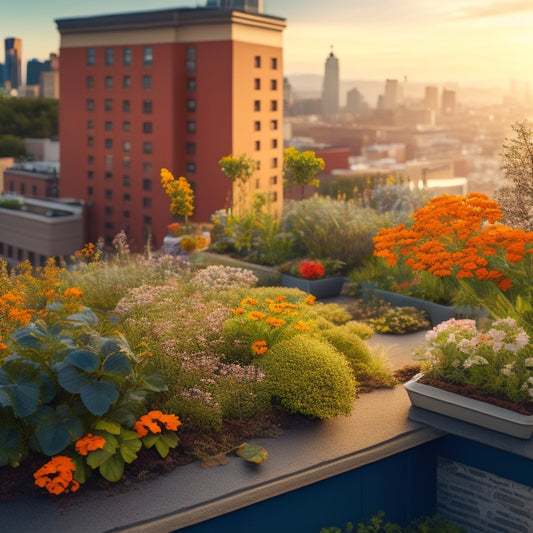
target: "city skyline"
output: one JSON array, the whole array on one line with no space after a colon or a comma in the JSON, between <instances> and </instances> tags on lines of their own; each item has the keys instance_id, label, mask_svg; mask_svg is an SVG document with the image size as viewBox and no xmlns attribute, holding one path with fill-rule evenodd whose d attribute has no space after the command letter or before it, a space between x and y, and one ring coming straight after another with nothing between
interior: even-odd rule
<instances>
[{"instance_id":1,"label":"city skyline","mask_svg":"<svg viewBox=\"0 0 533 533\"><path fill-rule=\"evenodd\" d=\"M326 4L321 0L298 2L294 0L264 0L264 13L287 19L284 41L284 70L286 75L307 74L323 74L323 66L332 46L335 54L340 60L340 79L378 79L392 78L431 83L456 82L464 84L490 82L506 84L512 79L531 82L533 78L528 58L533 57L533 35L530 31L533 20L533 4L528 0L498 0L488 3L484 0L453 0L443 3L439 0L410 0L401 4L392 0L377 0L373 2L346 0L331 0ZM103 14L205 5L205 0L153 0L148 8L142 0L116 0L112 3L96 0L89 4L78 4L61 0L51 0L45 3L38 0L24 0L4 6L0 23L0 38L15 37L22 39L22 56L24 76L27 61L34 59L48 59L50 52L59 52L59 35L54 19Z\"/></svg>"}]
</instances>

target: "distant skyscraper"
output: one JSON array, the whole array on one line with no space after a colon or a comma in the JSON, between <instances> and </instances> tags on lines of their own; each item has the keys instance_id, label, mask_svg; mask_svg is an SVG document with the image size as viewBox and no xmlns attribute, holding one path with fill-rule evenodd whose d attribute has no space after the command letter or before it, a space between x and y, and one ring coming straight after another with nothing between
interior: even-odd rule
<instances>
[{"instance_id":1,"label":"distant skyscraper","mask_svg":"<svg viewBox=\"0 0 533 533\"><path fill-rule=\"evenodd\" d=\"M368 107L360 90L356 88L352 88L351 90L347 92L346 109L347 112L355 115L363 113L367 111Z\"/></svg>"},{"instance_id":2,"label":"distant skyscraper","mask_svg":"<svg viewBox=\"0 0 533 533\"><path fill-rule=\"evenodd\" d=\"M22 47L22 43L21 39L15 38L5 38L5 82L6 88L12 89L16 89L22 84L21 67Z\"/></svg>"},{"instance_id":3,"label":"distant skyscraper","mask_svg":"<svg viewBox=\"0 0 533 533\"><path fill-rule=\"evenodd\" d=\"M425 108L436 113L438 110L438 87L432 86L427 86L425 89Z\"/></svg>"},{"instance_id":4,"label":"distant skyscraper","mask_svg":"<svg viewBox=\"0 0 533 533\"><path fill-rule=\"evenodd\" d=\"M392 110L402 103L403 97L403 92L401 83L397 80L393 79L387 79L385 85L385 92L383 100L383 108Z\"/></svg>"},{"instance_id":5,"label":"distant skyscraper","mask_svg":"<svg viewBox=\"0 0 533 533\"><path fill-rule=\"evenodd\" d=\"M456 99L456 92L448 89L444 89L442 93L442 113L445 115L452 115L455 113Z\"/></svg>"},{"instance_id":6,"label":"distant skyscraper","mask_svg":"<svg viewBox=\"0 0 533 533\"><path fill-rule=\"evenodd\" d=\"M335 116L339 111L339 63L332 50L325 64L325 70L324 83L322 97L323 116L326 118Z\"/></svg>"}]
</instances>

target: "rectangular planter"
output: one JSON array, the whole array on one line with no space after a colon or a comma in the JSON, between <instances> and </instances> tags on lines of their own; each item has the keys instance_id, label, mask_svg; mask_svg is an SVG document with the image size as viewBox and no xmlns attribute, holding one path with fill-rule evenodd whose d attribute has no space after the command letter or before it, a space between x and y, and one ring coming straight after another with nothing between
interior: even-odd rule
<instances>
[{"instance_id":1,"label":"rectangular planter","mask_svg":"<svg viewBox=\"0 0 533 533\"><path fill-rule=\"evenodd\" d=\"M424 374L418 374L404 385L411 402L414 406L443 415L516 437L529 440L533 432L533 416L523 414L484 402L466 397L418 382Z\"/></svg>"},{"instance_id":2,"label":"rectangular planter","mask_svg":"<svg viewBox=\"0 0 533 533\"><path fill-rule=\"evenodd\" d=\"M313 280L304 279L284 274L282 276L282 284L284 287L297 288L309 294L313 295L317 298L324 298L333 297L339 295L342 289L344 282L344 278L340 276L331 277Z\"/></svg>"}]
</instances>

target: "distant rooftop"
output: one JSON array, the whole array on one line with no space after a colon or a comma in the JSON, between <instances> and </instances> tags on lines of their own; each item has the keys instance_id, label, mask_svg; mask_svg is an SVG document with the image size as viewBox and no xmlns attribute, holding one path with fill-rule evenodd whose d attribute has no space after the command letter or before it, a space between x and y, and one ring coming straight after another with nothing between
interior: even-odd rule
<instances>
[{"instance_id":1,"label":"distant rooftop","mask_svg":"<svg viewBox=\"0 0 533 533\"><path fill-rule=\"evenodd\" d=\"M28 172L43 174L54 175L59 176L60 167L60 163L57 161L36 161L32 162L15 162L9 169Z\"/></svg>"}]
</instances>

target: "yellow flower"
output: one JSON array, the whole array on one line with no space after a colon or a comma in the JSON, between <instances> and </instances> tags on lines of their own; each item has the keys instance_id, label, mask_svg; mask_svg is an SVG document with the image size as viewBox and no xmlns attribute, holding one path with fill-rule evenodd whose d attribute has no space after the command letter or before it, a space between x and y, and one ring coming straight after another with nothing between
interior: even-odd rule
<instances>
[{"instance_id":1,"label":"yellow flower","mask_svg":"<svg viewBox=\"0 0 533 533\"><path fill-rule=\"evenodd\" d=\"M263 319L267 316L266 314L258 311L252 311L247 315L251 320L258 321L259 321Z\"/></svg>"},{"instance_id":2,"label":"yellow flower","mask_svg":"<svg viewBox=\"0 0 533 533\"><path fill-rule=\"evenodd\" d=\"M280 319L273 317L269 317L264 321L268 324L275 328L280 327L286 324L286 321L282 319Z\"/></svg>"},{"instance_id":3,"label":"yellow flower","mask_svg":"<svg viewBox=\"0 0 533 533\"><path fill-rule=\"evenodd\" d=\"M295 328L301 331L306 331L310 329L306 324L300 321L294 324L294 328Z\"/></svg>"}]
</instances>

